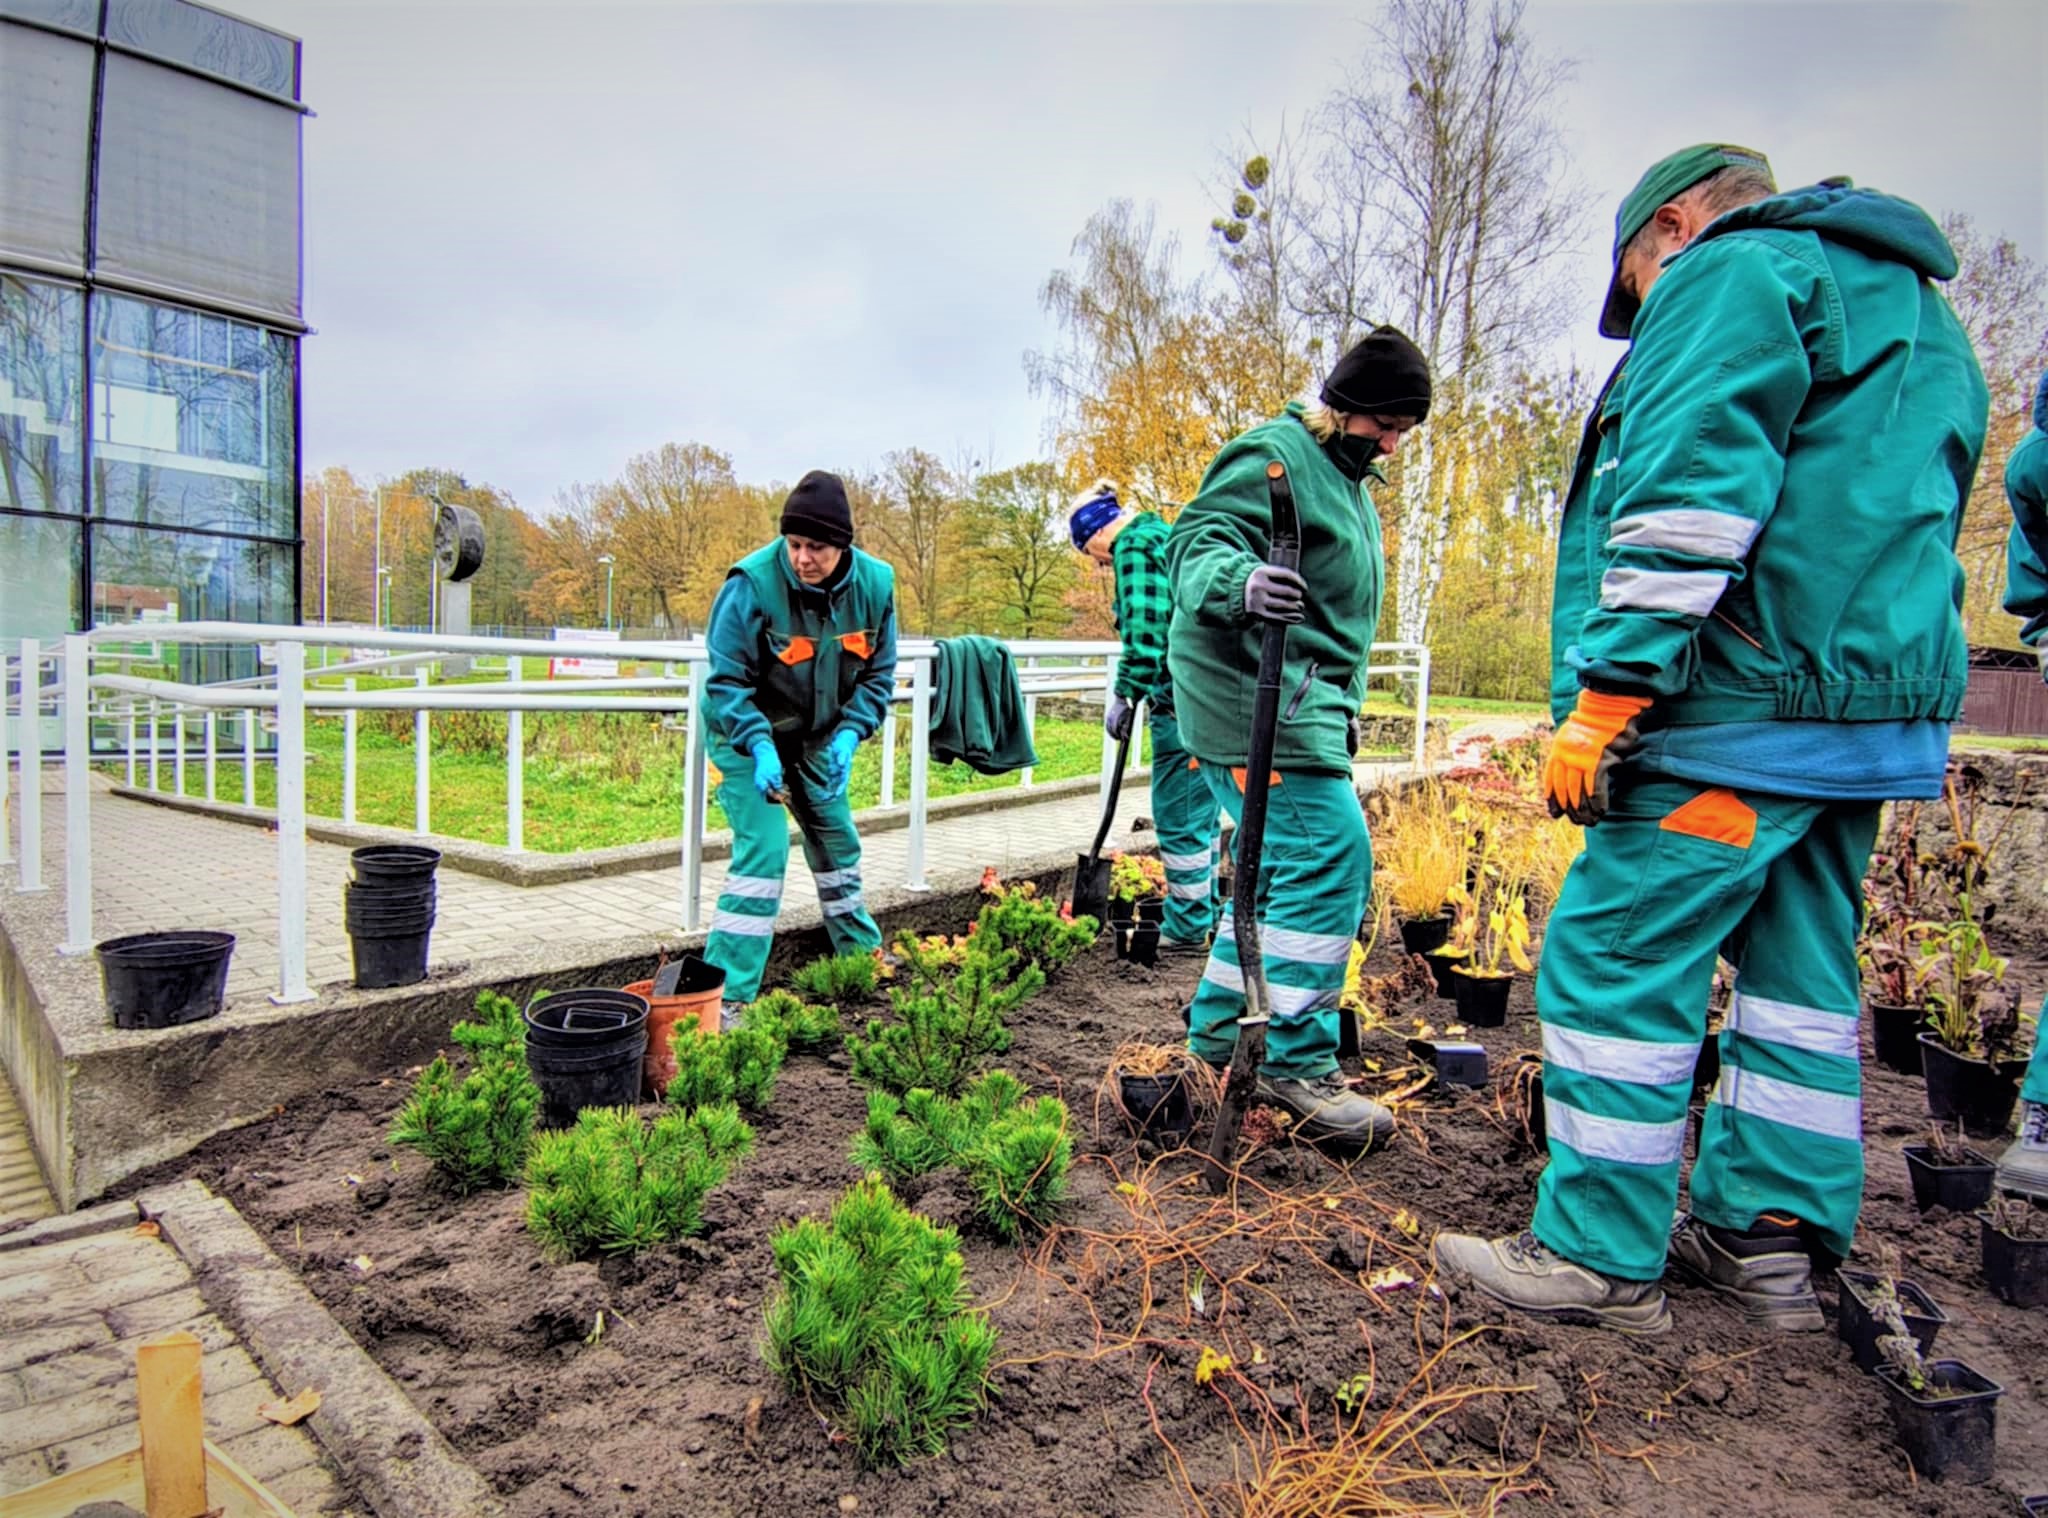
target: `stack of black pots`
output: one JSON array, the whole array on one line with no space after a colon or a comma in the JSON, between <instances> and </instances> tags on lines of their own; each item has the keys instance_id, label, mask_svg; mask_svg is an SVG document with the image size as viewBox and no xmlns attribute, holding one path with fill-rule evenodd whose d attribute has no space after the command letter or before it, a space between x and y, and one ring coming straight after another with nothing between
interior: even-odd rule
<instances>
[{"instance_id":1,"label":"stack of black pots","mask_svg":"<svg viewBox=\"0 0 2048 1518\"><path fill-rule=\"evenodd\" d=\"M570 988L542 996L530 1003L524 1014L526 1055L530 1072L542 1095L541 1122L548 1127L572 1126L583 1108L629 1106L638 1100L648 1039L649 1002L637 994L604 988Z\"/></svg>"},{"instance_id":2,"label":"stack of black pots","mask_svg":"<svg viewBox=\"0 0 2048 1518\"><path fill-rule=\"evenodd\" d=\"M345 887L346 923L352 943L357 988L388 988L413 984L425 979L429 941L436 914L437 888L435 874L442 855L437 850L413 845L376 845L353 850L353 878Z\"/></svg>"}]
</instances>

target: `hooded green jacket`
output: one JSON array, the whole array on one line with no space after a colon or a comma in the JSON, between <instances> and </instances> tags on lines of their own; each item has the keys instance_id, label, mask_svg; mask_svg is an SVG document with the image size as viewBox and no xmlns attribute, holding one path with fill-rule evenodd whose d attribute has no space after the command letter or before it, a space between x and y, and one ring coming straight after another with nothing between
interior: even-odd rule
<instances>
[{"instance_id":1,"label":"hooded green jacket","mask_svg":"<svg viewBox=\"0 0 2048 1518\"><path fill-rule=\"evenodd\" d=\"M2025 618L2020 636L2029 646L2039 646L2048 628L2048 373L2043 374L2036 394L2033 413L2034 426L2009 455L2003 483L2015 521L2009 537L2005 610Z\"/></svg>"},{"instance_id":2,"label":"hooded green jacket","mask_svg":"<svg viewBox=\"0 0 2048 1518\"><path fill-rule=\"evenodd\" d=\"M1252 570L1267 561L1271 518L1266 468L1276 458L1287 467L1302 531L1301 573L1308 584L1305 621L1288 628L1274 769L1350 774L1347 721L1361 706L1371 641L1380 615L1384 575L1379 518L1363 483L1349 480L1307 430L1299 404L1290 404L1283 415L1255 427L1223 446L1170 532L1166 549L1174 599L1167 659L1182 738L1193 755L1204 763L1242 767L1247 757L1263 627L1244 609L1244 588Z\"/></svg>"},{"instance_id":3,"label":"hooded green jacket","mask_svg":"<svg viewBox=\"0 0 2048 1518\"><path fill-rule=\"evenodd\" d=\"M1985 438L1989 394L1967 336L1934 281L1952 278L1958 265L1945 237L1921 209L1901 200L1834 181L1765 199L1722 215L1667 264L1634 321L1632 350L1609 384L1577 464L1563 519L1553 617L1553 705L1561 719L1582 685L1651 694L1654 724L1705 724L1784 719L1868 722L1955 717L1963 699L1967 658L1960 612L1963 576L1953 548Z\"/></svg>"}]
</instances>

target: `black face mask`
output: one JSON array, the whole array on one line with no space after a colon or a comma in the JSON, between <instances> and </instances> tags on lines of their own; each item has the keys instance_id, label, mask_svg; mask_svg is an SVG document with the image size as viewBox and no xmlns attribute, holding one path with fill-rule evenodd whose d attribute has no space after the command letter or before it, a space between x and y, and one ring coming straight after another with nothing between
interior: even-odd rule
<instances>
[{"instance_id":1,"label":"black face mask","mask_svg":"<svg viewBox=\"0 0 2048 1518\"><path fill-rule=\"evenodd\" d=\"M1379 440L1346 433L1337 433L1325 445L1331 459L1345 476L1354 482L1362 481L1369 468L1379 457Z\"/></svg>"}]
</instances>

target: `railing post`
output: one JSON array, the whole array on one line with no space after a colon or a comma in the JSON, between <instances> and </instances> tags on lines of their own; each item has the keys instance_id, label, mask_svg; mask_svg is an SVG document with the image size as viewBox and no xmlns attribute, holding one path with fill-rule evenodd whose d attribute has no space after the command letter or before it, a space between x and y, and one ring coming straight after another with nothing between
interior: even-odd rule
<instances>
[{"instance_id":1,"label":"railing post","mask_svg":"<svg viewBox=\"0 0 2048 1518\"><path fill-rule=\"evenodd\" d=\"M1110 804L1110 790L1118 745L1105 726L1103 730L1101 763L1099 775L1099 805L1106 809ZM1115 654L1106 656L1104 670L1104 702L1106 715L1108 703L1114 698L1114 687L1120 661Z\"/></svg>"},{"instance_id":2,"label":"railing post","mask_svg":"<svg viewBox=\"0 0 2048 1518\"><path fill-rule=\"evenodd\" d=\"M126 743L125 766L125 784L131 790L135 788L137 775L137 764L136 741L137 727L133 697L127 697L125 728Z\"/></svg>"},{"instance_id":3,"label":"railing post","mask_svg":"<svg viewBox=\"0 0 2048 1518\"><path fill-rule=\"evenodd\" d=\"M63 715L65 743L66 821L66 942L59 947L62 954L75 956L89 952L92 946L92 882L89 750L90 645L85 634L68 634L64 639L63 672Z\"/></svg>"},{"instance_id":4,"label":"railing post","mask_svg":"<svg viewBox=\"0 0 2048 1518\"><path fill-rule=\"evenodd\" d=\"M1027 742L1031 742L1035 751L1035 726L1037 699L1036 695L1025 695L1023 703ZM1021 771L1020 786L1026 789L1031 788L1034 783L1034 765L1025 765ZM1023 660L1024 671L1027 675L1036 670L1038 661L1034 656Z\"/></svg>"},{"instance_id":5,"label":"railing post","mask_svg":"<svg viewBox=\"0 0 2048 1518\"><path fill-rule=\"evenodd\" d=\"M160 789L160 770L159 759L160 737L160 704L157 698L151 697L149 708L149 754L148 773L149 789L153 794Z\"/></svg>"},{"instance_id":6,"label":"railing post","mask_svg":"<svg viewBox=\"0 0 2048 1518\"><path fill-rule=\"evenodd\" d=\"M523 711L513 710L507 713L507 769L506 794L507 848L514 852L523 852Z\"/></svg>"},{"instance_id":7,"label":"railing post","mask_svg":"<svg viewBox=\"0 0 2048 1518\"><path fill-rule=\"evenodd\" d=\"M906 856L906 888L913 891L927 890L925 856L929 758L929 740L933 669L931 657L919 656L913 663L909 771L909 811Z\"/></svg>"},{"instance_id":8,"label":"railing post","mask_svg":"<svg viewBox=\"0 0 2048 1518\"><path fill-rule=\"evenodd\" d=\"M0 865L11 863L14 857L10 837L10 821L14 811L8 707L8 660L4 650L0 650Z\"/></svg>"},{"instance_id":9,"label":"railing post","mask_svg":"<svg viewBox=\"0 0 2048 1518\"><path fill-rule=\"evenodd\" d=\"M307 980L307 915L305 769L305 647L296 641L280 640L276 647L278 707L276 765L280 982L271 1000L279 1006L313 999Z\"/></svg>"},{"instance_id":10,"label":"railing post","mask_svg":"<svg viewBox=\"0 0 2048 1518\"><path fill-rule=\"evenodd\" d=\"M24 638L20 646L20 725L15 747L19 757L20 809L20 863L17 889L24 894L43 891L42 874L40 684L39 648L36 639Z\"/></svg>"},{"instance_id":11,"label":"railing post","mask_svg":"<svg viewBox=\"0 0 2048 1518\"><path fill-rule=\"evenodd\" d=\"M351 705L344 710L343 721L344 746L342 784L342 822L353 825L356 820L357 778L357 749L358 711ZM349 676L345 678L345 690L352 693L358 688L355 676Z\"/></svg>"},{"instance_id":12,"label":"railing post","mask_svg":"<svg viewBox=\"0 0 2048 1518\"><path fill-rule=\"evenodd\" d=\"M423 705L415 714L415 833L424 835L430 832L430 752L431 732L430 715ZM423 666L417 672L417 684L423 693L428 686L429 670Z\"/></svg>"},{"instance_id":13,"label":"railing post","mask_svg":"<svg viewBox=\"0 0 2048 1518\"><path fill-rule=\"evenodd\" d=\"M173 767L174 794L182 798L185 792L186 754L185 732L186 716L185 709L181 706L175 709L173 720L173 736L174 740Z\"/></svg>"},{"instance_id":14,"label":"railing post","mask_svg":"<svg viewBox=\"0 0 2048 1518\"><path fill-rule=\"evenodd\" d=\"M1430 654L1426 645L1418 648L1417 662L1418 666L1414 765L1417 775L1427 773L1427 730L1430 676Z\"/></svg>"},{"instance_id":15,"label":"railing post","mask_svg":"<svg viewBox=\"0 0 2048 1518\"><path fill-rule=\"evenodd\" d=\"M893 804L896 754L896 713L892 690L892 699L886 709L882 727L878 806L887 807Z\"/></svg>"},{"instance_id":16,"label":"railing post","mask_svg":"<svg viewBox=\"0 0 2048 1518\"><path fill-rule=\"evenodd\" d=\"M245 806L253 808L256 803L255 768L255 738L259 709L252 707L244 710L242 719L243 781L243 801Z\"/></svg>"},{"instance_id":17,"label":"railing post","mask_svg":"<svg viewBox=\"0 0 2048 1518\"><path fill-rule=\"evenodd\" d=\"M217 799L217 711L208 708L204 717L205 796L209 803Z\"/></svg>"},{"instance_id":18,"label":"railing post","mask_svg":"<svg viewBox=\"0 0 2048 1518\"><path fill-rule=\"evenodd\" d=\"M684 778L684 821L682 845L683 925L686 931L695 931L701 924L701 894L704 839L708 806L707 733L704 711L710 668L708 661L700 660L689 664L689 703L685 721L686 747Z\"/></svg>"}]
</instances>

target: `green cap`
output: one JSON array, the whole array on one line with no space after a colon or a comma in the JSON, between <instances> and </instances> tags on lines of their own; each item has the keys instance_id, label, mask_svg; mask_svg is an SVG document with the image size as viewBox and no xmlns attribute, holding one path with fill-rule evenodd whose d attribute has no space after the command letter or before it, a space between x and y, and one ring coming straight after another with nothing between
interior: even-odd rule
<instances>
[{"instance_id":1,"label":"green cap","mask_svg":"<svg viewBox=\"0 0 2048 1518\"><path fill-rule=\"evenodd\" d=\"M1613 256L1614 268L1598 328L1603 336L1622 339L1630 334L1636 304L1619 287L1620 265L1625 248L1660 208L1702 180L1725 168L1740 167L1770 175L1770 167L1763 153L1732 144L1703 144L1689 147L1662 159L1647 170L1622 202L1617 217Z\"/></svg>"}]
</instances>

